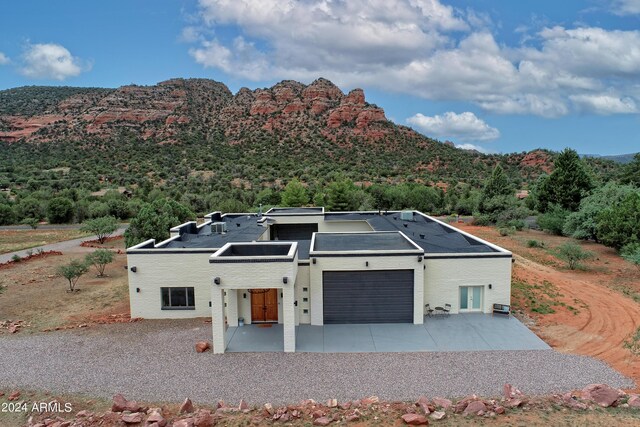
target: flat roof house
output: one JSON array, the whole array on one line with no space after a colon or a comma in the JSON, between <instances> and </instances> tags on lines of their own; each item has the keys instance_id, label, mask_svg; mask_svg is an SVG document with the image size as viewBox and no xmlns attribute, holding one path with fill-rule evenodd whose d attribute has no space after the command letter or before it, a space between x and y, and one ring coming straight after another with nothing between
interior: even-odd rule
<instances>
[{"instance_id":1,"label":"flat roof house","mask_svg":"<svg viewBox=\"0 0 640 427\"><path fill-rule=\"evenodd\" d=\"M274 208L263 214L213 212L206 216L204 225L189 222L171 229L171 238L159 243L150 240L127 249L131 316L153 319L170 318L212 317L214 353L225 352L225 326L237 326L240 317L246 323L275 322L283 324L285 352L295 352L295 326L301 324L319 325L353 323L424 323L426 303L433 307L451 305L450 313L475 311L490 313L494 303L509 304L512 253L417 211L324 212L324 208Z\"/></svg>"}]
</instances>

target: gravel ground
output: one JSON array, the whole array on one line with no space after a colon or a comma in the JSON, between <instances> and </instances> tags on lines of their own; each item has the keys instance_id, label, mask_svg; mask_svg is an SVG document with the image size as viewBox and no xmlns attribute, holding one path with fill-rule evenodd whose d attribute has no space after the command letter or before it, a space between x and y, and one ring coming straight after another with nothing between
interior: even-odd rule
<instances>
[{"instance_id":1,"label":"gravel ground","mask_svg":"<svg viewBox=\"0 0 640 427\"><path fill-rule=\"evenodd\" d=\"M500 395L504 382L509 382L529 394L543 394L581 388L590 383L606 383L615 387L632 387L634 383L600 361L588 357L563 354L551 350L517 351L328 354L324 353L240 353L217 355L210 353L196 354L193 347L196 340L211 339L211 328L201 320L192 319L187 321L147 321L131 324L102 325L85 329L33 335L0 336L0 386L17 387L108 397L121 392L130 398L149 401L178 401L188 397L200 403L211 403L220 399L234 403L243 398L254 405L269 402L276 404L296 402L305 398L324 400L329 398L354 399L374 395L386 400L414 400L420 395L458 397L474 393L487 396Z\"/></svg>"}]
</instances>

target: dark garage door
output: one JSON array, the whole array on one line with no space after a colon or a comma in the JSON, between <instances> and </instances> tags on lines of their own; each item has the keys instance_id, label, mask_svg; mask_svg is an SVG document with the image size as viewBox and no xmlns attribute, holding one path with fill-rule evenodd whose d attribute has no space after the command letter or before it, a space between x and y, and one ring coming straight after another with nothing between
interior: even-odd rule
<instances>
[{"instance_id":1,"label":"dark garage door","mask_svg":"<svg viewBox=\"0 0 640 427\"><path fill-rule=\"evenodd\" d=\"M325 324L374 323L413 323L413 304L414 274L413 270L369 270L365 271L323 271L323 311Z\"/></svg>"}]
</instances>

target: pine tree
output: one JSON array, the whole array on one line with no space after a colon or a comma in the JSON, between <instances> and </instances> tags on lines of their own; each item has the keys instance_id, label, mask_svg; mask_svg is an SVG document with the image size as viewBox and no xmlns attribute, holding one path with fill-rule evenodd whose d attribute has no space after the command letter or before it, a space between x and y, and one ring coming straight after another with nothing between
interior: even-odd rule
<instances>
[{"instance_id":1,"label":"pine tree","mask_svg":"<svg viewBox=\"0 0 640 427\"><path fill-rule=\"evenodd\" d=\"M299 180L294 179L289 182L285 188L282 194L281 201L282 199L282 205L288 207L300 207L309 204L309 196L306 190Z\"/></svg>"},{"instance_id":2,"label":"pine tree","mask_svg":"<svg viewBox=\"0 0 640 427\"><path fill-rule=\"evenodd\" d=\"M583 197L587 196L593 187L593 182L584 164L575 150L567 149L562 151L554 163L554 170L548 178L540 183L540 187L536 190L538 201L537 207L541 212L545 212L553 205L557 205L564 209L572 212L577 210Z\"/></svg>"}]
</instances>

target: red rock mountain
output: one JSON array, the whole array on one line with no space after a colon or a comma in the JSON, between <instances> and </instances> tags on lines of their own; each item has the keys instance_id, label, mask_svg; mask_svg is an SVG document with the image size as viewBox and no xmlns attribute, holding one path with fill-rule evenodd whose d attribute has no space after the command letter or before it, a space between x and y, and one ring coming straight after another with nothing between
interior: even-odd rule
<instances>
[{"instance_id":1,"label":"red rock mountain","mask_svg":"<svg viewBox=\"0 0 640 427\"><path fill-rule=\"evenodd\" d=\"M346 142L351 137L359 137L365 140L378 140L400 129L388 122L382 109L366 102L362 89L354 89L346 95L330 81L321 78L308 85L292 81L283 81L270 88L253 90L242 88L234 96L224 84L208 79L172 79L153 86L130 85L111 90L88 90L51 100L44 106L32 108L33 100L27 99L17 108L0 107L0 141L14 142L21 141L47 142L61 139L78 140L90 137L109 139L124 131L144 139L152 138L161 143L171 143L179 141L181 135L196 132L206 137L214 132L222 132L230 143L241 143L248 132L258 129L292 138L303 138L311 134L319 134L334 142ZM408 128L401 128L400 132L418 135Z\"/></svg>"}]
</instances>

